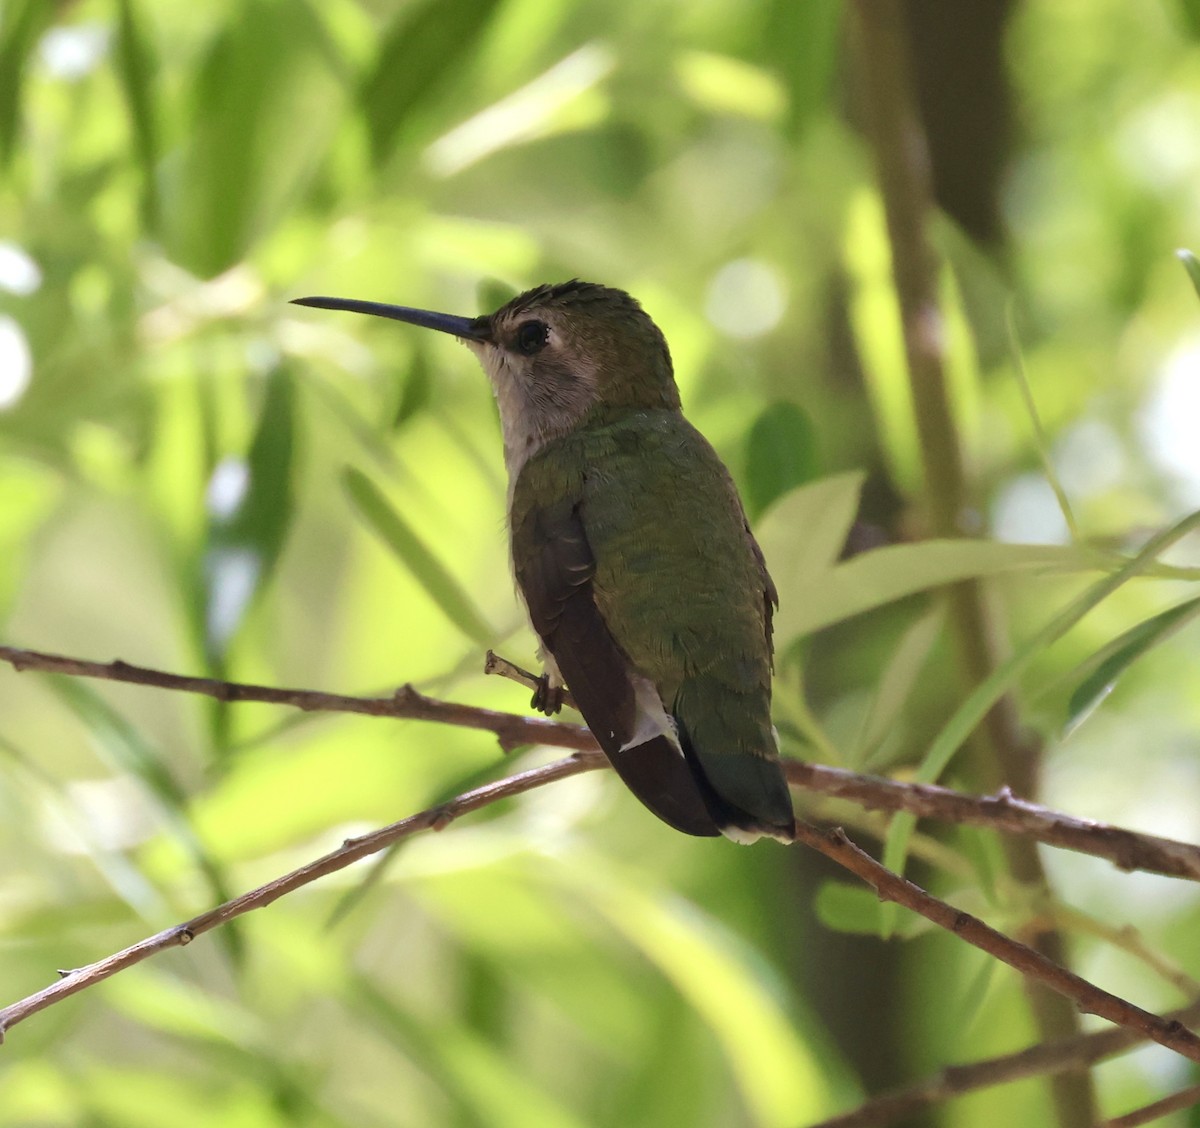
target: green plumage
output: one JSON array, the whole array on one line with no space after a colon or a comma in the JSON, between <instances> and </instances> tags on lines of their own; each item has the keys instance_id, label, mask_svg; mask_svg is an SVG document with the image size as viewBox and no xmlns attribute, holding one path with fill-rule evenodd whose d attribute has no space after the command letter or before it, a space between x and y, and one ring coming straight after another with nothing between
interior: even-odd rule
<instances>
[{"instance_id":1,"label":"green plumage","mask_svg":"<svg viewBox=\"0 0 1200 1128\"><path fill-rule=\"evenodd\" d=\"M771 666L770 615L774 591L728 473L707 441L675 409L610 411L547 446L524 465L514 484L511 507L513 554L518 581L531 607L540 597L529 589L523 559L538 549L543 513L569 505L575 510L595 560L590 592L601 618L633 670L650 680L717 795L740 811L777 828L791 824L791 805L779 768L770 718Z\"/></svg>"}]
</instances>

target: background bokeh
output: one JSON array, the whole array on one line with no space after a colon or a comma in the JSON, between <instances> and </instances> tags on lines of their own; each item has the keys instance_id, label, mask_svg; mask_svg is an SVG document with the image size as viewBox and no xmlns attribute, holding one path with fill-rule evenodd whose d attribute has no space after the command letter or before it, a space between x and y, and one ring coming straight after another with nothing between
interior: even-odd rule
<instances>
[{"instance_id":1,"label":"background bokeh","mask_svg":"<svg viewBox=\"0 0 1200 1128\"><path fill-rule=\"evenodd\" d=\"M397 325L287 306L293 296L336 293L475 315L527 285L581 276L634 292L669 337L686 410L732 466L781 586L777 715L786 754L904 776L964 694L929 563L915 555L894 587L848 596L828 581L850 516L852 546L919 545L928 532L926 499L849 14L837 0L78 0L0 0L0 642L270 684L376 694L408 681L432 696L519 712L525 691L480 672L486 647L533 667L535 644L511 589L503 525L505 489L495 408L476 362L452 341ZM800 851L684 839L652 818L605 772L526 795L403 846L383 868L355 867L43 1013L12 1031L0 1055L0 1125L798 1125L820 1120L884 1088L1039 1040L1016 976L973 949L907 921L884 943L870 897ZM1173 250L1200 244L1200 6L1190 0L925 0L904 6L920 104L934 159L948 370L971 489L970 531L990 541L1043 547L980 564L1003 645L1020 645L1125 552L1200 502L1200 302ZM488 735L425 724L309 715L0 669L0 1004L321 853L348 836L555 753L534 748L506 760ZM1064 738L1095 656L1123 632L1194 593L1186 543L1175 574L1128 584L1033 661L1014 693L1022 724L1040 746L1041 801L1074 814L1192 840L1200 838L1200 671L1194 627L1155 640L1085 723ZM1178 1006L1190 988L1200 905L1190 886L1048 851L1049 889L1014 881L990 834L937 829L913 841L913 873L944 896L1018 935L1054 922L1079 972L1153 1010ZM1183 1060L1149 1048L1096 1070L1102 1108L1113 1115L1189 1082ZM1048 1088L1035 1079L944 1104L942 1125L1053 1123ZM878 816L801 797L801 809L873 845L886 827ZM811 546L817 516L832 513L834 543ZM404 531L388 544L377 533L382 510ZM1027 410L1017 356L1046 436Z\"/></svg>"}]
</instances>

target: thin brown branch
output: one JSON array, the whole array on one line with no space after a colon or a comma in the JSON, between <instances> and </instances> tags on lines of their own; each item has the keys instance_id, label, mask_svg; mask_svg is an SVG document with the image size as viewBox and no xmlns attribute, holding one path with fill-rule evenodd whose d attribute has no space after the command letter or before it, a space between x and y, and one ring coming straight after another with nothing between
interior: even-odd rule
<instances>
[{"instance_id":1,"label":"thin brown branch","mask_svg":"<svg viewBox=\"0 0 1200 1128\"><path fill-rule=\"evenodd\" d=\"M789 759L784 766L790 783L807 790L850 801L870 810L907 811L919 817L978 826L1103 858L1125 871L1140 870L1200 881L1200 847L1190 844L1074 817L1014 797L1006 788L989 797L974 797L939 786L907 783ZM105 663L0 645L0 660L19 670L32 670L108 680L205 695L219 700L274 703L312 712L337 711L380 717L421 720L494 732L505 749L534 744L590 753L598 751L595 741L585 727L436 700L406 686L390 697L355 697L310 690L279 688L173 674L117 660Z\"/></svg>"},{"instance_id":2,"label":"thin brown branch","mask_svg":"<svg viewBox=\"0 0 1200 1128\"><path fill-rule=\"evenodd\" d=\"M189 944L195 937L248 912L261 908L313 881L421 831L442 829L460 816L506 798L604 764L599 753L581 754L486 785L369 834L345 842L339 849L236 898L95 963L66 973L59 982L0 1010L0 1036L26 1018L165 949ZM1072 1000L1080 1009L1136 1031L1192 1059L1200 1062L1200 1040L1180 1022L1163 1019L1101 989L919 888L913 883L889 871L851 842L840 828L825 833L800 820L796 838L868 882L880 898L901 904Z\"/></svg>"},{"instance_id":3,"label":"thin brown branch","mask_svg":"<svg viewBox=\"0 0 1200 1128\"><path fill-rule=\"evenodd\" d=\"M422 831L443 829L460 816L499 801L576 774L602 767L606 762L598 751L582 753L481 786L443 804L418 813L361 837L346 840L341 847L295 870L178 925L173 926L93 964L66 972L58 982L0 1010L0 1043L9 1029L41 1010L82 991L163 950L186 945L201 934L270 903L310 883Z\"/></svg>"},{"instance_id":4,"label":"thin brown branch","mask_svg":"<svg viewBox=\"0 0 1200 1128\"><path fill-rule=\"evenodd\" d=\"M968 913L956 909L911 882L886 869L848 839L840 827L826 832L801 821L797 826L797 838L861 878L874 889L881 900L895 902L915 912L1021 972L1029 980L1035 981L1072 1001L1078 1011L1098 1015L1118 1025L1131 1028L1194 1061L1200 1062L1200 1039L1179 1021L1168 1021L1094 985L1052 961L1034 949L1009 938Z\"/></svg>"},{"instance_id":5,"label":"thin brown branch","mask_svg":"<svg viewBox=\"0 0 1200 1128\"><path fill-rule=\"evenodd\" d=\"M938 786L907 783L867 776L834 767L787 761L788 780L797 786L854 802L866 808L908 812L939 821L987 827L1003 833L1026 837L1042 843L1103 858L1125 871L1142 870L1190 880L1200 880L1200 847L1091 820L1079 819L1018 798L1005 787L993 796L975 797Z\"/></svg>"},{"instance_id":6,"label":"thin brown branch","mask_svg":"<svg viewBox=\"0 0 1200 1128\"><path fill-rule=\"evenodd\" d=\"M1048 927L1060 928L1065 932L1090 935L1133 957L1174 987L1184 998L1200 998L1200 981L1191 976L1179 965L1150 946L1136 927L1129 924L1112 924L1059 902L1048 901L1036 914L1025 921L1022 928L1032 935Z\"/></svg>"},{"instance_id":7,"label":"thin brown branch","mask_svg":"<svg viewBox=\"0 0 1200 1128\"><path fill-rule=\"evenodd\" d=\"M1103 1128L1132 1128L1153 1122L1172 1112L1192 1107L1200 1103L1200 1085L1194 1085L1160 1100L1106 1122Z\"/></svg>"},{"instance_id":8,"label":"thin brown branch","mask_svg":"<svg viewBox=\"0 0 1200 1128\"><path fill-rule=\"evenodd\" d=\"M1124 1052L1146 1040L1142 1034L1127 1027L1111 1027L1059 1041L1039 1044L1014 1053L961 1065L947 1067L925 1081L868 1100L853 1110L813 1124L808 1128L878 1128L918 1116L943 1102L980 1090L1040 1075L1049 1075L1088 1067ZM1164 1016L1166 1020L1190 1025L1200 1022L1200 1000Z\"/></svg>"},{"instance_id":9,"label":"thin brown branch","mask_svg":"<svg viewBox=\"0 0 1200 1128\"><path fill-rule=\"evenodd\" d=\"M592 735L581 726L452 703L430 698L407 684L388 697L376 698L347 696L316 691L274 687L173 674L117 660L103 663L7 646L0 646L0 659L19 671L32 670L129 683L207 696L223 702L251 701L291 706L306 711L346 712L378 717L400 718L448 724L492 732L507 751L524 745L541 744L588 752L598 748Z\"/></svg>"}]
</instances>

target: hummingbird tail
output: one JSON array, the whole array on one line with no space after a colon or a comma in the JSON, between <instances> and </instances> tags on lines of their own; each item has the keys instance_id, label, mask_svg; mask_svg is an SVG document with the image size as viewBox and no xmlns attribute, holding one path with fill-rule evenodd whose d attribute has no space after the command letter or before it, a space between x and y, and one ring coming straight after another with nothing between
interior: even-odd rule
<instances>
[{"instance_id":1,"label":"hummingbird tail","mask_svg":"<svg viewBox=\"0 0 1200 1128\"><path fill-rule=\"evenodd\" d=\"M769 721L769 698L757 710L745 694L735 708L721 708L713 703L728 702L728 689L715 693L715 687L705 685L687 685L677 702L675 717L684 753L701 783L715 821L725 836L740 842L751 842L764 835L791 843L795 833L795 818L788 786L779 758L775 737Z\"/></svg>"}]
</instances>

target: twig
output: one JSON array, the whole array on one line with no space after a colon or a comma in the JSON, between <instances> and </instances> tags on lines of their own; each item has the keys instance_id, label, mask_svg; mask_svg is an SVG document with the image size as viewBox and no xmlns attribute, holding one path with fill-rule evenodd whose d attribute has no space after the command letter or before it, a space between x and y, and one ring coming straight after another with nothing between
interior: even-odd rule
<instances>
[{"instance_id":1,"label":"twig","mask_svg":"<svg viewBox=\"0 0 1200 1128\"><path fill-rule=\"evenodd\" d=\"M1138 1030L1151 1039L1191 1059L1200 1063L1200 1039L1180 1022L1161 1018L1101 989L1055 963L1031 947L1016 942L968 913L955 909L899 875L887 870L849 840L839 827L826 832L801 821L797 825L797 838L852 872L873 887L881 900L894 902L912 910L1021 972L1029 980L1036 981L1072 1001L1080 1012L1096 1014L1116 1024Z\"/></svg>"},{"instance_id":2,"label":"twig","mask_svg":"<svg viewBox=\"0 0 1200 1128\"><path fill-rule=\"evenodd\" d=\"M461 815L505 798L602 765L601 754L581 754L486 785L369 834L345 842L339 849L243 895L88 966L65 973L60 981L0 1011L0 1036L27 1017L89 987L164 949L189 944L195 937L252 910L258 909L309 883L423 830L441 830ZM1100 989L967 914L930 895L911 882L885 869L849 840L841 829L824 832L802 821L797 825L797 839L859 876L876 890L878 896L909 908L1032 978L1071 998L1080 1009L1132 1029L1196 1061L1200 1061L1200 1040L1178 1020L1168 1021Z\"/></svg>"},{"instance_id":3,"label":"twig","mask_svg":"<svg viewBox=\"0 0 1200 1128\"><path fill-rule=\"evenodd\" d=\"M60 981L0 1011L0 1039L8 1029L35 1013L165 949L190 943L196 936L245 913L267 905L298 888L423 830L443 829L462 814L559 779L603 765L601 753L576 755L481 787L360 838L348 840L338 849L277 879L98 962L66 973ZM1200 1040L1178 1021L1166 1021L1097 987L993 929L971 915L954 908L881 866L837 829L825 833L802 821L797 823L797 838L871 884L880 898L901 904L1017 969L1021 973L1069 997L1082 1010L1136 1030L1191 1059L1200 1062Z\"/></svg>"},{"instance_id":4,"label":"twig","mask_svg":"<svg viewBox=\"0 0 1200 1128\"><path fill-rule=\"evenodd\" d=\"M354 697L315 691L274 687L173 674L120 661L102 663L7 646L0 646L0 659L19 671L32 670L131 683L207 696L223 702L250 701L287 705L306 711L347 712L379 717L405 718L453 725L493 732L505 750L536 743L589 752L598 748L592 735L581 726L442 701L423 695L410 685L402 686L391 697L375 698Z\"/></svg>"},{"instance_id":5,"label":"twig","mask_svg":"<svg viewBox=\"0 0 1200 1128\"><path fill-rule=\"evenodd\" d=\"M903 783L831 767L788 760L786 765L789 781L797 786L852 801L868 809L900 810L945 822L984 826L1007 834L1024 836L1045 844L1105 858L1124 871L1142 870L1195 881L1200 879L1200 847L1095 821L1079 819L1018 798L1006 787L993 796L974 797L939 786Z\"/></svg>"},{"instance_id":6,"label":"twig","mask_svg":"<svg viewBox=\"0 0 1200 1128\"><path fill-rule=\"evenodd\" d=\"M1121 1053L1145 1041L1141 1034L1127 1027L1115 1027L1079 1035L1059 1041L1039 1044L1014 1053L962 1065L947 1067L921 1083L878 1096L850 1111L808 1126L812 1128L880 1128L908 1118L916 1118L935 1105L971 1092L1044 1074L1054 1074L1090 1066ZM1188 1024L1200 1022L1200 1000L1163 1017L1168 1020Z\"/></svg>"},{"instance_id":7,"label":"twig","mask_svg":"<svg viewBox=\"0 0 1200 1128\"><path fill-rule=\"evenodd\" d=\"M1148 945L1137 928L1128 924L1120 925L1112 924L1066 905L1049 901L1035 915L1025 920L1021 929L1035 935L1046 928L1060 928L1065 932L1081 933L1093 936L1140 961L1172 986L1185 998L1200 998L1200 982L1185 972L1182 967Z\"/></svg>"},{"instance_id":8,"label":"twig","mask_svg":"<svg viewBox=\"0 0 1200 1128\"><path fill-rule=\"evenodd\" d=\"M1195 1085L1138 1109L1107 1121L1102 1128L1134 1128L1161 1118L1171 1112L1192 1107L1200 1103L1200 1085Z\"/></svg>"},{"instance_id":9,"label":"twig","mask_svg":"<svg viewBox=\"0 0 1200 1128\"><path fill-rule=\"evenodd\" d=\"M789 759L784 766L790 783L805 789L853 802L867 809L902 811L945 822L976 825L1102 858L1127 871L1142 870L1200 882L1200 847L1103 823L1079 819L1014 797L1006 788L990 797L969 796L940 786L907 783ZM209 696L219 700L276 703L312 712L335 711L391 718L415 719L494 732L505 749L534 744L592 753L598 751L594 739L585 727L436 700L406 686L391 697L378 698L345 696L318 691L270 687L173 674L120 661L104 663L0 645L0 659L19 670L32 670L111 680ZM537 679L502 659L496 662L519 672L514 680Z\"/></svg>"},{"instance_id":10,"label":"twig","mask_svg":"<svg viewBox=\"0 0 1200 1128\"><path fill-rule=\"evenodd\" d=\"M168 948L184 946L203 933L255 909L265 907L281 897L423 830L441 830L464 814L555 781L604 766L605 759L598 751L578 754L471 790L441 805L423 811L361 837L346 840L341 847L297 869L172 928L166 929L98 962L63 973L63 978L45 989L0 1010L0 1043L7 1031L26 1018Z\"/></svg>"}]
</instances>

